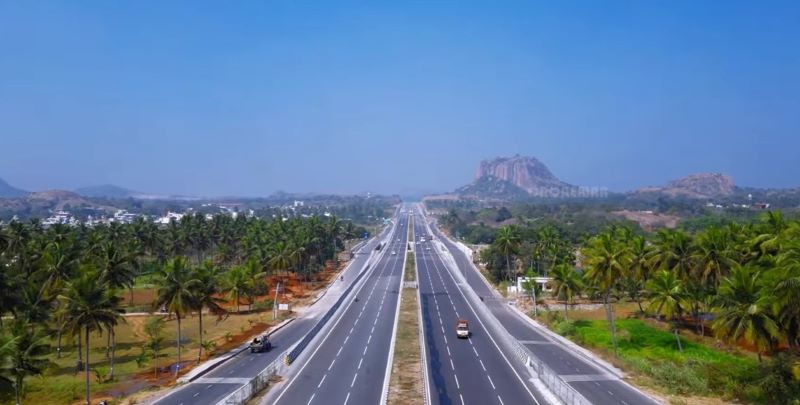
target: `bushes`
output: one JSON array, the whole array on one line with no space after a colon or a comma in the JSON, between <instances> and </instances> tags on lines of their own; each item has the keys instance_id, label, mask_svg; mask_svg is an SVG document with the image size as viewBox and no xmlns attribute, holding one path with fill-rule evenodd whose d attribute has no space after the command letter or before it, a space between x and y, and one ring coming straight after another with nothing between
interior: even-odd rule
<instances>
[{"instance_id":1,"label":"bushes","mask_svg":"<svg viewBox=\"0 0 800 405\"><path fill-rule=\"evenodd\" d=\"M638 319L622 319L617 322L619 337L619 359L624 369L649 377L655 385L674 395L714 395L729 399L738 399L758 403L781 404L800 397L800 385L792 374L793 361L780 355L767 365L759 365L755 360L718 351L690 341L684 341L684 353L678 352L673 334L648 325ZM566 321L557 313L547 315L546 321L555 332L567 337L579 344L611 353L611 340L606 321Z\"/></svg>"}]
</instances>

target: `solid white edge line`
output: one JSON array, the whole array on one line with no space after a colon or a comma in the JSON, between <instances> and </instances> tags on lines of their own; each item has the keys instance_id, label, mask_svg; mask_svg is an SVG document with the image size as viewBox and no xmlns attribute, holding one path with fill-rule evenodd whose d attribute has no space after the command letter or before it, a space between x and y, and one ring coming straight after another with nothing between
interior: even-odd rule
<instances>
[{"instance_id":1,"label":"solid white edge line","mask_svg":"<svg viewBox=\"0 0 800 405\"><path fill-rule=\"evenodd\" d=\"M436 256L445 268L445 269L458 290L464 299L465 302L488 336L502 357L522 384L524 388L529 394L536 404L541 405L539 402L530 390L525 382L500 348L489 330L485 326L470 302L452 274L450 267L446 265L440 256L441 253L437 252ZM428 226L428 232L431 233L429 226L426 221L426 226ZM494 316L490 312L489 316ZM435 260L433 265L436 265ZM469 287L468 283L466 287Z\"/></svg>"},{"instance_id":2,"label":"solid white edge line","mask_svg":"<svg viewBox=\"0 0 800 405\"><path fill-rule=\"evenodd\" d=\"M302 373L302 372L314 357L336 327L352 304L355 302L354 298L363 288L372 274L374 273L379 266L377 264L368 268L369 273L364 276L359 282L360 285L356 287L358 291L353 294L349 297L349 301L346 307L342 309L337 315L336 322L331 326L326 334L319 343L316 344L316 348L306 360L305 362L274 401L273 404L278 403L283 396ZM381 261L385 255L385 250L382 250L375 263L381 263ZM369 262L369 258L365 263L365 265ZM391 236L392 232L389 233Z\"/></svg>"},{"instance_id":3,"label":"solid white edge line","mask_svg":"<svg viewBox=\"0 0 800 405\"><path fill-rule=\"evenodd\" d=\"M396 336L398 325L401 300L402 300L403 282L408 254L407 255L407 250L404 250L404 257L399 279L398 294L393 326L387 359L387 363L386 367L381 395L380 404L386 404L388 399L388 392L391 374L391 370L393 366L393 362L394 350L396 342ZM406 220L406 228L405 239L407 244L408 232L408 220Z\"/></svg>"}]
</instances>

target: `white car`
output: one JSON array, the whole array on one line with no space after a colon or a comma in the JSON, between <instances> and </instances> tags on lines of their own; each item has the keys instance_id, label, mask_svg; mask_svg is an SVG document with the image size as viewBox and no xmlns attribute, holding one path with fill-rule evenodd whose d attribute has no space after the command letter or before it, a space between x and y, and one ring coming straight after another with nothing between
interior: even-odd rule
<instances>
[{"instance_id":1,"label":"white car","mask_svg":"<svg viewBox=\"0 0 800 405\"><path fill-rule=\"evenodd\" d=\"M392 251L391 253L392 255L396 255L396 251Z\"/></svg>"}]
</instances>

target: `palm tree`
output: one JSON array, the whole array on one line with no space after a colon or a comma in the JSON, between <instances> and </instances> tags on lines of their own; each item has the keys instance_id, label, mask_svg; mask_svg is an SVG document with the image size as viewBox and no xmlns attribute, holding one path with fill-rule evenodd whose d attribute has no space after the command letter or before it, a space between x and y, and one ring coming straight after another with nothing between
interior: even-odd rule
<instances>
[{"instance_id":1,"label":"palm tree","mask_svg":"<svg viewBox=\"0 0 800 405\"><path fill-rule=\"evenodd\" d=\"M787 343L792 350L798 352L800 345L800 306L796 305L800 302L800 240L794 240L785 244L777 258L776 265L777 280L772 288L773 308L777 314L783 330L786 335Z\"/></svg>"},{"instance_id":2,"label":"palm tree","mask_svg":"<svg viewBox=\"0 0 800 405\"><path fill-rule=\"evenodd\" d=\"M692 257L692 242L690 237L682 231L669 229L664 229L657 232L651 256L652 264L653 268L667 269L676 272L679 277L685 280L689 279L692 273L694 267Z\"/></svg>"},{"instance_id":3,"label":"palm tree","mask_svg":"<svg viewBox=\"0 0 800 405\"><path fill-rule=\"evenodd\" d=\"M11 382L15 392L16 405L21 404L21 398L24 391L24 381L27 376L41 375L50 363L47 357L50 351L49 338L41 329L22 320L13 323L9 334L0 339L0 353L2 361L0 365L0 374L5 379Z\"/></svg>"},{"instance_id":4,"label":"palm tree","mask_svg":"<svg viewBox=\"0 0 800 405\"><path fill-rule=\"evenodd\" d=\"M776 340L780 335L780 331L769 304L769 297L762 295L762 289L760 283L760 273L747 267L733 269L730 276L723 279L716 298L716 318L712 325L716 336L734 345L740 338L757 348L759 363L763 351L773 349Z\"/></svg>"},{"instance_id":5,"label":"palm tree","mask_svg":"<svg viewBox=\"0 0 800 405\"><path fill-rule=\"evenodd\" d=\"M568 321L568 305L572 304L574 295L579 295L583 285L582 277L571 264L559 264L553 268L550 274L553 287L553 295L564 301L564 316Z\"/></svg>"},{"instance_id":6,"label":"palm tree","mask_svg":"<svg viewBox=\"0 0 800 405\"><path fill-rule=\"evenodd\" d=\"M158 379L158 358L160 357L160 353L165 347L165 339L162 334L166 322L164 318L159 316L149 318L144 327L145 332L148 336L148 340L145 344L144 348L152 353L154 364L154 377Z\"/></svg>"},{"instance_id":7,"label":"palm tree","mask_svg":"<svg viewBox=\"0 0 800 405\"><path fill-rule=\"evenodd\" d=\"M731 268L739 265L731 258L732 254L730 245L731 239L722 228L711 227L697 234L695 241L696 248L691 257L696 264L701 273L699 277L703 283L707 283L709 279L713 281L714 287L718 288L721 279L725 276Z\"/></svg>"},{"instance_id":8,"label":"palm tree","mask_svg":"<svg viewBox=\"0 0 800 405\"><path fill-rule=\"evenodd\" d=\"M221 282L222 292L227 294L229 299L233 299L236 304L236 312L240 313L240 296L248 293L250 286L250 281L243 266L234 266L223 275Z\"/></svg>"},{"instance_id":9,"label":"palm tree","mask_svg":"<svg viewBox=\"0 0 800 405\"><path fill-rule=\"evenodd\" d=\"M208 308L211 313L221 316L226 312L220 304L225 301L216 295L221 292L220 281L221 276L218 267L214 265L211 261L206 260L201 267L195 270L193 278L198 281L194 284L192 304L195 310L197 310L199 319L199 334L200 348L198 352L198 363L201 359L203 348L203 309Z\"/></svg>"},{"instance_id":10,"label":"palm tree","mask_svg":"<svg viewBox=\"0 0 800 405\"><path fill-rule=\"evenodd\" d=\"M156 294L157 296L155 303L156 307L165 307L167 312L176 316L177 326L177 337L176 341L177 349L177 359L175 373L176 379L179 373L181 361L181 319L192 307L193 297L193 293L198 283L188 266L188 262L185 257L181 256L169 260L157 273L158 283L159 287Z\"/></svg>"},{"instance_id":11,"label":"palm tree","mask_svg":"<svg viewBox=\"0 0 800 405\"><path fill-rule=\"evenodd\" d=\"M64 302L64 310L66 314L67 324L74 334L78 334L82 330L84 335L86 352L85 370L86 403L90 404L90 348L90 332L110 329L117 323L120 316L119 301L110 293L107 285L100 282L96 271L92 268L85 266L80 269L81 275L70 281L65 293L61 297Z\"/></svg>"},{"instance_id":12,"label":"palm tree","mask_svg":"<svg viewBox=\"0 0 800 405\"><path fill-rule=\"evenodd\" d=\"M612 290L623 277L629 262L627 247L614 239L612 232L607 231L593 238L584 252L587 269L586 278L600 290L606 310L606 316L611 332L615 353L617 352L616 329L611 305L609 300Z\"/></svg>"},{"instance_id":13,"label":"palm tree","mask_svg":"<svg viewBox=\"0 0 800 405\"><path fill-rule=\"evenodd\" d=\"M507 278L511 281L513 272L511 266L511 260L510 258L512 254L516 253L521 243L521 237L517 227L508 225L510 226L502 226L497 232L494 243L495 247L506 257Z\"/></svg>"},{"instance_id":14,"label":"palm tree","mask_svg":"<svg viewBox=\"0 0 800 405\"><path fill-rule=\"evenodd\" d=\"M683 351L678 329L679 327L678 323L681 315L685 312L687 305L686 301L687 295L682 282L674 273L666 270L661 270L647 283L647 287L651 295L648 311L655 313L659 316L662 316L672 323L674 334L678 345L679 351Z\"/></svg>"}]
</instances>

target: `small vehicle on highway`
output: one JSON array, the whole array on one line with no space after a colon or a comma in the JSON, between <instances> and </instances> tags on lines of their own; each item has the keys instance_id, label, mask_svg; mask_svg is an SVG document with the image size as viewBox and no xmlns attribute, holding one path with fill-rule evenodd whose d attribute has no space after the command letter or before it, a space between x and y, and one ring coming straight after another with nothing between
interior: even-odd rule
<instances>
[{"instance_id":1,"label":"small vehicle on highway","mask_svg":"<svg viewBox=\"0 0 800 405\"><path fill-rule=\"evenodd\" d=\"M456 333L458 338L469 338L471 334L469 330L468 323L468 321L463 319L459 319L457 322L456 329Z\"/></svg>"},{"instance_id":2,"label":"small vehicle on highway","mask_svg":"<svg viewBox=\"0 0 800 405\"><path fill-rule=\"evenodd\" d=\"M392 255L396 255L396 251L392 251L391 253Z\"/></svg>"},{"instance_id":3,"label":"small vehicle on highway","mask_svg":"<svg viewBox=\"0 0 800 405\"><path fill-rule=\"evenodd\" d=\"M250 352L252 353L261 352L265 352L271 350L272 345L267 334L258 337L254 338L250 345Z\"/></svg>"}]
</instances>

